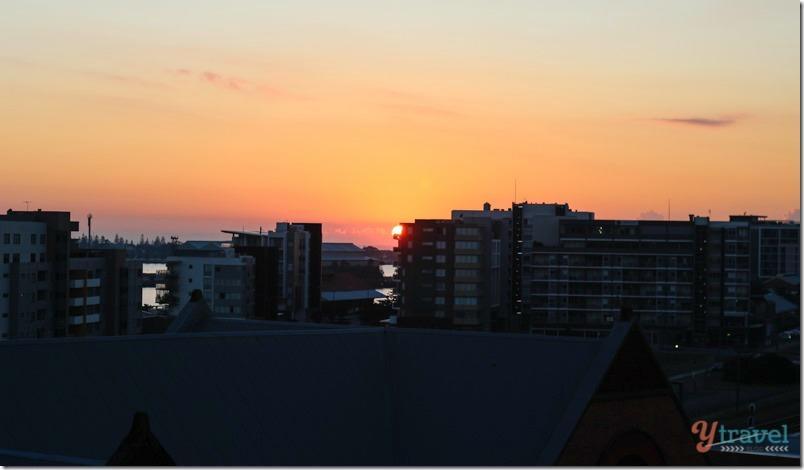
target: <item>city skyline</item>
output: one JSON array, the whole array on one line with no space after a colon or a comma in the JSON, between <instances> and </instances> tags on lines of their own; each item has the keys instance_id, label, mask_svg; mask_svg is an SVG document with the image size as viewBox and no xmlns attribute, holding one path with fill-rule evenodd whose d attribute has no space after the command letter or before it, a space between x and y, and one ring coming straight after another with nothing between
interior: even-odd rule
<instances>
[{"instance_id":1,"label":"city skyline","mask_svg":"<svg viewBox=\"0 0 804 470\"><path fill-rule=\"evenodd\" d=\"M678 1L658 6L635 2L507 2L504 9L495 2L397 2L292 3L238 2L227 7L205 2L136 5L127 16L106 2L16 2L0 19L0 136L5 178L0 194L7 208L20 209L69 210L84 224L86 213L94 213L93 233L136 238L138 234L223 239L220 229L256 230L282 220L323 221L325 240L391 247L390 227L416 218L446 218L451 208L510 207L516 181L518 200L566 203L602 218L666 218L668 199L672 219L684 220L690 212L720 220L746 212L781 219L800 213L798 10L793 3L752 1Z\"/></svg>"}]
</instances>

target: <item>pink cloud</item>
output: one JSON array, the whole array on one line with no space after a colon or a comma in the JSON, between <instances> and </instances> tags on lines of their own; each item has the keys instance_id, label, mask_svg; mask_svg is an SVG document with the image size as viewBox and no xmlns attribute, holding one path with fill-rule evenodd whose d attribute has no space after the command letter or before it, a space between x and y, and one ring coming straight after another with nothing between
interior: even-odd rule
<instances>
[{"instance_id":1,"label":"pink cloud","mask_svg":"<svg viewBox=\"0 0 804 470\"><path fill-rule=\"evenodd\" d=\"M217 88L239 93L259 95L271 98L280 98L301 99L305 98L300 95L272 86L256 82L242 77L227 75L207 70L197 72L184 68L170 70L173 74L182 77L196 77L202 82Z\"/></svg>"}]
</instances>

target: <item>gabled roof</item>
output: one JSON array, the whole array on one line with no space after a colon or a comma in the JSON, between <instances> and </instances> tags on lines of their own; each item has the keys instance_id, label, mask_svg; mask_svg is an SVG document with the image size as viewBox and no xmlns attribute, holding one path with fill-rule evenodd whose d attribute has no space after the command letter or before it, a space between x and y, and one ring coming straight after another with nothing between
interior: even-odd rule
<instances>
[{"instance_id":1,"label":"gabled roof","mask_svg":"<svg viewBox=\"0 0 804 470\"><path fill-rule=\"evenodd\" d=\"M0 407L0 449L105 461L127 436L134 412L146 412L154 436L178 465L541 465L554 463L632 326L620 322L604 340L510 334L371 328L166 334L129 337L11 341L0 344L0 393L6 406Z\"/></svg>"},{"instance_id":2,"label":"gabled roof","mask_svg":"<svg viewBox=\"0 0 804 470\"><path fill-rule=\"evenodd\" d=\"M769 292L764 295L764 299L769 302L773 303L775 307L775 313L778 314L793 312L797 310L799 306L789 301L780 295L773 292Z\"/></svg>"}]
</instances>

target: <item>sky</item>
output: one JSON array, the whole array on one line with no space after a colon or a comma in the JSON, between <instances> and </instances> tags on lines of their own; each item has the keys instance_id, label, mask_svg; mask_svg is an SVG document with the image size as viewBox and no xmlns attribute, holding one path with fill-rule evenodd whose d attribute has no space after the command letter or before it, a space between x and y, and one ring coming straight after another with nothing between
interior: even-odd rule
<instances>
[{"instance_id":1,"label":"sky","mask_svg":"<svg viewBox=\"0 0 804 470\"><path fill-rule=\"evenodd\" d=\"M17 209L68 210L80 224L91 211L95 233L130 237L178 235L182 239L222 239L221 229L270 229L276 221L323 222L325 240L392 247L391 226L418 218L449 218L451 208L510 207L516 186L517 200L569 203L574 209L594 211L597 218L667 218L684 219L691 213L722 219L746 212L782 219L800 215L799 2L791 0L690 0L656 1L632 0L248 1L70 1L6 0L0 18L0 204Z\"/></svg>"}]
</instances>

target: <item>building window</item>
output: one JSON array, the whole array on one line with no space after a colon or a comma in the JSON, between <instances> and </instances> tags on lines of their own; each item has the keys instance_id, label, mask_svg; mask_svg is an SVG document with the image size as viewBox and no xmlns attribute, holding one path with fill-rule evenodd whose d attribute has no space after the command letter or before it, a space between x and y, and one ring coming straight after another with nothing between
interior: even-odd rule
<instances>
[{"instance_id":1,"label":"building window","mask_svg":"<svg viewBox=\"0 0 804 470\"><path fill-rule=\"evenodd\" d=\"M46 235L44 234L40 234L39 237L39 243L43 245L46 243Z\"/></svg>"},{"instance_id":2,"label":"building window","mask_svg":"<svg viewBox=\"0 0 804 470\"><path fill-rule=\"evenodd\" d=\"M35 234L31 234L30 240L31 238L31 244L33 245L37 243L37 235Z\"/></svg>"},{"instance_id":3,"label":"building window","mask_svg":"<svg viewBox=\"0 0 804 470\"><path fill-rule=\"evenodd\" d=\"M446 241L437 241L436 244L436 248L439 249L446 249Z\"/></svg>"},{"instance_id":4,"label":"building window","mask_svg":"<svg viewBox=\"0 0 804 470\"><path fill-rule=\"evenodd\" d=\"M458 255L454 258L456 263L460 263L471 264L478 263L478 256L474 255Z\"/></svg>"},{"instance_id":5,"label":"building window","mask_svg":"<svg viewBox=\"0 0 804 470\"><path fill-rule=\"evenodd\" d=\"M444 269L436 269L435 273L436 277L442 277L442 278L446 276L446 270Z\"/></svg>"},{"instance_id":6,"label":"building window","mask_svg":"<svg viewBox=\"0 0 804 470\"><path fill-rule=\"evenodd\" d=\"M479 249L479 242L475 241L456 241L455 246L456 249L468 249L472 250Z\"/></svg>"},{"instance_id":7,"label":"building window","mask_svg":"<svg viewBox=\"0 0 804 470\"><path fill-rule=\"evenodd\" d=\"M10 261L10 257L9 253L4 253L3 256L3 262L4 264L8 264Z\"/></svg>"},{"instance_id":8,"label":"building window","mask_svg":"<svg viewBox=\"0 0 804 470\"><path fill-rule=\"evenodd\" d=\"M477 298L475 297L456 297L454 300L455 305L477 305Z\"/></svg>"},{"instance_id":9,"label":"building window","mask_svg":"<svg viewBox=\"0 0 804 470\"><path fill-rule=\"evenodd\" d=\"M31 253L30 256L30 262L32 263L36 263L36 260L37 258L35 253Z\"/></svg>"},{"instance_id":10,"label":"building window","mask_svg":"<svg viewBox=\"0 0 804 470\"><path fill-rule=\"evenodd\" d=\"M444 305L445 303L445 298L443 297L435 297L435 304L438 305Z\"/></svg>"},{"instance_id":11,"label":"building window","mask_svg":"<svg viewBox=\"0 0 804 470\"><path fill-rule=\"evenodd\" d=\"M477 288L477 284L459 283L455 285L455 292L475 292Z\"/></svg>"},{"instance_id":12,"label":"building window","mask_svg":"<svg viewBox=\"0 0 804 470\"><path fill-rule=\"evenodd\" d=\"M10 244L11 236L9 233L4 233L3 236L3 243L6 244Z\"/></svg>"},{"instance_id":13,"label":"building window","mask_svg":"<svg viewBox=\"0 0 804 470\"><path fill-rule=\"evenodd\" d=\"M475 236L479 234L479 229L476 227L460 227L456 228L456 235L469 236Z\"/></svg>"},{"instance_id":14,"label":"building window","mask_svg":"<svg viewBox=\"0 0 804 470\"><path fill-rule=\"evenodd\" d=\"M13 233L13 244L18 245L21 243L21 237L19 233L15 233L14 235Z\"/></svg>"},{"instance_id":15,"label":"building window","mask_svg":"<svg viewBox=\"0 0 804 470\"><path fill-rule=\"evenodd\" d=\"M188 283L190 283L190 285L193 281L193 279L192 278L188 278Z\"/></svg>"},{"instance_id":16,"label":"building window","mask_svg":"<svg viewBox=\"0 0 804 470\"><path fill-rule=\"evenodd\" d=\"M442 264L446 262L446 256L442 255L437 255L436 258L436 262Z\"/></svg>"}]
</instances>

